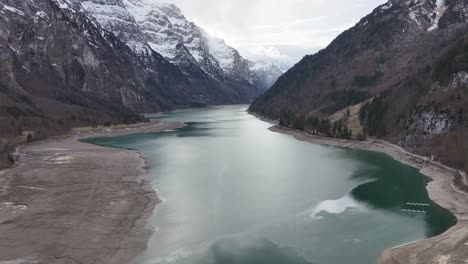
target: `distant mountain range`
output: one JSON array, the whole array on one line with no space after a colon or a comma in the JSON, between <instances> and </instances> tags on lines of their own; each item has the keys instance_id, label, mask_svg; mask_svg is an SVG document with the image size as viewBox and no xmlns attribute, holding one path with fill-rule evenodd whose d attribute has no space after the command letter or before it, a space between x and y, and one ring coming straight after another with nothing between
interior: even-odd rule
<instances>
[{"instance_id":1,"label":"distant mountain range","mask_svg":"<svg viewBox=\"0 0 468 264\"><path fill-rule=\"evenodd\" d=\"M326 48L313 55L307 56L278 80L274 86L251 105L250 111L272 118L281 120L282 125L293 127L328 136L362 138L368 135L383 138L427 156L433 155L438 159L460 168L468 169L468 67L468 3L463 0L391 0L377 8L353 27L340 35Z\"/></svg>"},{"instance_id":2,"label":"distant mountain range","mask_svg":"<svg viewBox=\"0 0 468 264\"><path fill-rule=\"evenodd\" d=\"M139 0L46 0L24 1L0 0L0 52L2 59L0 70L0 116L4 121L0 126L1 134L15 134L24 130L62 131L74 126L96 124L107 122L132 122L140 118L133 113L165 111L175 108L216 104L248 103L271 86L281 73L275 66L259 67L243 58L235 49L226 45L223 40L211 37L196 25L186 19L174 4L148 4Z\"/></svg>"}]
</instances>

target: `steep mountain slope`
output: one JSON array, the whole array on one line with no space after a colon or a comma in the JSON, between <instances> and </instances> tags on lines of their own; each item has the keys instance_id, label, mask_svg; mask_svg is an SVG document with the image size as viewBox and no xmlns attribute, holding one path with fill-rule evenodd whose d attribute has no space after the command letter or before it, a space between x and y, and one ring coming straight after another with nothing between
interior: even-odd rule
<instances>
[{"instance_id":1,"label":"steep mountain slope","mask_svg":"<svg viewBox=\"0 0 468 264\"><path fill-rule=\"evenodd\" d=\"M242 58L236 50L225 45L223 41L210 37L193 23L186 20L177 7L167 4L149 5L137 0L52 0L24 1L0 0L0 47L2 62L0 66L0 115L2 119L0 126L0 136L20 134L24 131L38 130L52 132L62 131L74 126L140 120L134 113L163 111L179 107L196 106L209 104L248 103L265 88L256 74L250 71L247 61Z\"/></svg>"},{"instance_id":2,"label":"steep mountain slope","mask_svg":"<svg viewBox=\"0 0 468 264\"><path fill-rule=\"evenodd\" d=\"M90 0L84 1L78 0L74 0L76 4L81 6L81 10L93 18L103 27L111 32L130 47L141 60L145 62L146 67L157 73L159 69L154 69L155 64L154 61L166 61L160 54L155 51L147 41L145 33L145 29L140 27L132 13L130 13L123 1L117 0L107 0L103 1L95 0ZM179 72L179 79L185 80L187 84L179 89L175 90L168 86L167 95L174 100L175 104L180 107L204 104L217 104L229 102L233 103L239 100L235 91L228 90L224 91L218 84L210 82L210 78L200 71L192 71L188 74L182 74L182 69L177 66L170 63L172 68L177 68ZM169 47L175 49L170 52L177 52L177 47ZM166 45L162 39L160 45ZM197 66L191 65L192 68Z\"/></svg>"},{"instance_id":3,"label":"steep mountain slope","mask_svg":"<svg viewBox=\"0 0 468 264\"><path fill-rule=\"evenodd\" d=\"M248 61L250 70L253 74L252 78L257 85L261 87L265 91L269 89L278 79L283 73L283 71L273 64L268 62L260 61L252 62L254 61Z\"/></svg>"},{"instance_id":4,"label":"steep mountain slope","mask_svg":"<svg viewBox=\"0 0 468 264\"><path fill-rule=\"evenodd\" d=\"M187 20L176 5L161 2L150 4L141 0L125 0L125 4L130 12L134 15L138 23L143 30L150 46L176 65L180 66L183 71L189 74L195 71L200 70L216 83L223 89L231 89L237 92L240 97L246 97L250 100L263 91L252 81L252 73L249 68L248 62L241 56L237 50L225 44L223 40L212 37L192 22Z\"/></svg>"},{"instance_id":5,"label":"steep mountain slope","mask_svg":"<svg viewBox=\"0 0 468 264\"><path fill-rule=\"evenodd\" d=\"M295 123L304 129L309 129L317 118L327 119L332 114L353 105L361 107L360 118L369 135L381 137L399 144L425 155L434 155L439 159L458 167L468 169L468 157L462 154L468 146L462 135L466 135L466 113L468 109L467 79L466 74L468 70L463 49L467 33L466 24L468 15L467 4L462 0L393 0L375 9L372 13L361 20L357 25L338 36L327 48L313 55L307 56L278 80L272 88L252 104L251 111L273 118L288 117L288 125ZM290 122L292 119L303 119L299 122ZM334 134L328 131L324 134Z\"/></svg>"},{"instance_id":6,"label":"steep mountain slope","mask_svg":"<svg viewBox=\"0 0 468 264\"><path fill-rule=\"evenodd\" d=\"M0 134L16 134L23 130L38 130L45 129L51 131L64 130L77 125L100 123L107 121L116 121L125 122L135 118L133 112L151 112L171 109L176 105L166 94L168 88L175 90L187 86L179 70L161 57L152 57L152 68L145 67L144 62L129 48L111 33L104 30L79 11L78 7L68 0L48 0L22 1L0 0L0 54L2 62L0 66L0 114L2 118Z\"/></svg>"},{"instance_id":7,"label":"steep mountain slope","mask_svg":"<svg viewBox=\"0 0 468 264\"><path fill-rule=\"evenodd\" d=\"M247 63L236 50L225 45L223 41L212 38L193 23L187 20L175 5L162 3L155 4L137 0L89 0L81 2L83 9L92 16L104 27L110 30L139 54L149 49L153 50L161 54L168 60L179 68L189 79L192 87L190 100L196 103L205 104L236 103L248 102L261 92L251 78L251 73Z\"/></svg>"}]
</instances>

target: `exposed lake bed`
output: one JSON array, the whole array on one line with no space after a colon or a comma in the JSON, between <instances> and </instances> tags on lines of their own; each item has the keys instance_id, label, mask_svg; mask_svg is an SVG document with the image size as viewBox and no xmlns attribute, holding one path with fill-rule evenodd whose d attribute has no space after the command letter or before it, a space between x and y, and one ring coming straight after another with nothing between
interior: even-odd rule
<instances>
[{"instance_id":1,"label":"exposed lake bed","mask_svg":"<svg viewBox=\"0 0 468 264\"><path fill-rule=\"evenodd\" d=\"M11 168L0 172L0 231L1 235L0 252L0 263L34 264L103 263L126 264L145 249L151 233L146 227L146 221L159 200L154 190L145 180L145 162L137 152L123 149L105 148L81 142L78 140L89 137L117 136L132 133L144 133L178 128L184 126L179 122L155 122L119 128L103 128L74 132L69 135L23 145L17 150L18 162Z\"/></svg>"},{"instance_id":2,"label":"exposed lake bed","mask_svg":"<svg viewBox=\"0 0 468 264\"><path fill-rule=\"evenodd\" d=\"M417 259L423 263L431 263L431 257L441 263L462 263L466 258L467 227L467 197L453 183L449 169L421 162L418 157L382 142L357 142L318 138L296 131L279 128L248 114L242 105L177 111L162 116L155 122L134 127L107 128L83 132L25 145L19 150L20 160L14 168L0 172L7 181L2 192L0 211L3 240L7 243L0 246L0 261L16 261L20 263L66 263L99 261L103 263L126 263L135 256L133 263L283 263L287 264L334 263L375 263L382 252L386 250L379 260L383 263L405 263ZM84 141L118 148L104 148L77 141L84 138L91 138ZM450 209L452 214L437 205Z\"/></svg>"},{"instance_id":3,"label":"exposed lake bed","mask_svg":"<svg viewBox=\"0 0 468 264\"><path fill-rule=\"evenodd\" d=\"M146 252L136 259L135 263L339 263L374 263L381 252L388 248L441 234L455 223L452 216L429 199L426 189L427 179L414 168L402 164L383 154L300 143L289 136L268 131L271 125L245 113L245 107L228 107L177 111L164 116L162 120L187 122L188 126L180 129L153 134L132 135L116 138L100 138L91 140L98 145L129 148L137 150L146 158L150 169L148 178L164 201L156 210L150 222L155 231Z\"/></svg>"}]
</instances>

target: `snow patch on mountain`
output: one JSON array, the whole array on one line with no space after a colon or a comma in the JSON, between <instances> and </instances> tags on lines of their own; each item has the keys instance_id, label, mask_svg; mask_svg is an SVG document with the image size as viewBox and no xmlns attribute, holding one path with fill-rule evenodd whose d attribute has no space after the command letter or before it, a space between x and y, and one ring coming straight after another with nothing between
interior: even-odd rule
<instances>
[{"instance_id":1,"label":"snow patch on mountain","mask_svg":"<svg viewBox=\"0 0 468 264\"><path fill-rule=\"evenodd\" d=\"M193 38L189 36L191 24L190 24L181 13L181 11L175 5L167 3L147 3L140 0L124 0L124 5L128 11L134 18L144 34L145 40L151 48L159 53L172 62L177 62L176 59L179 55L177 47L180 44L184 45L188 48L195 47L200 40ZM192 54L197 61L201 61L203 56L194 52Z\"/></svg>"},{"instance_id":2,"label":"snow patch on mountain","mask_svg":"<svg viewBox=\"0 0 468 264\"><path fill-rule=\"evenodd\" d=\"M388 2L380 6L380 10L383 11L385 11L391 8L392 6L393 8L393 4L390 2Z\"/></svg>"},{"instance_id":3,"label":"snow patch on mountain","mask_svg":"<svg viewBox=\"0 0 468 264\"><path fill-rule=\"evenodd\" d=\"M109 24L107 23L112 23L113 20L117 20L121 22L127 23L131 23L133 19L132 18L125 9L124 7L116 5L104 4L97 4L90 1L82 1L82 7L86 10L94 15L102 25Z\"/></svg>"},{"instance_id":4,"label":"snow patch on mountain","mask_svg":"<svg viewBox=\"0 0 468 264\"><path fill-rule=\"evenodd\" d=\"M409 18L416 23L419 28L429 31L433 31L439 28L439 21L444 15L447 8L446 0L392 0L387 4L399 5L409 9ZM381 11L383 7L382 5Z\"/></svg>"},{"instance_id":5,"label":"snow patch on mountain","mask_svg":"<svg viewBox=\"0 0 468 264\"><path fill-rule=\"evenodd\" d=\"M428 29L428 31L432 31L438 29L438 26L440 18L444 15L446 8L445 0L437 0L436 5L436 14L435 18L432 23L432 24Z\"/></svg>"},{"instance_id":6,"label":"snow patch on mountain","mask_svg":"<svg viewBox=\"0 0 468 264\"><path fill-rule=\"evenodd\" d=\"M66 9L71 11L72 13L76 13L76 10L74 9L75 5L74 3L68 0L53 0L59 5L57 6L61 9ZM75 1L77 0L73 0Z\"/></svg>"},{"instance_id":7,"label":"snow patch on mountain","mask_svg":"<svg viewBox=\"0 0 468 264\"><path fill-rule=\"evenodd\" d=\"M61 0L57 1L59 5L60 8L65 9L69 8L69 4L70 4L68 1L64 0Z\"/></svg>"},{"instance_id":8,"label":"snow patch on mountain","mask_svg":"<svg viewBox=\"0 0 468 264\"><path fill-rule=\"evenodd\" d=\"M86 0L81 2L81 8L98 22L102 27L111 32L118 37L128 46L138 54L146 53L149 49L149 47L142 36L142 33L133 16L120 1L108 0Z\"/></svg>"},{"instance_id":9,"label":"snow patch on mountain","mask_svg":"<svg viewBox=\"0 0 468 264\"><path fill-rule=\"evenodd\" d=\"M215 38L212 37L206 34L205 37L206 37L208 41L208 45L210 53L216 58L219 64L223 70L229 71L233 69L234 63L235 50L232 48L226 45L225 41L221 39Z\"/></svg>"},{"instance_id":10,"label":"snow patch on mountain","mask_svg":"<svg viewBox=\"0 0 468 264\"><path fill-rule=\"evenodd\" d=\"M24 13L24 12L14 7L6 5L3 5L2 11L3 10L5 10L22 16L26 15Z\"/></svg>"},{"instance_id":11,"label":"snow patch on mountain","mask_svg":"<svg viewBox=\"0 0 468 264\"><path fill-rule=\"evenodd\" d=\"M421 22L417 19L417 14L416 16L415 12L410 12L410 13L409 15L412 20L419 26L421 26Z\"/></svg>"},{"instance_id":12,"label":"snow patch on mountain","mask_svg":"<svg viewBox=\"0 0 468 264\"><path fill-rule=\"evenodd\" d=\"M255 83L262 87L263 90L268 90L278 79L283 73L283 71L273 64L268 62L262 61L249 61L249 66L250 70L253 74L252 78L253 78Z\"/></svg>"}]
</instances>

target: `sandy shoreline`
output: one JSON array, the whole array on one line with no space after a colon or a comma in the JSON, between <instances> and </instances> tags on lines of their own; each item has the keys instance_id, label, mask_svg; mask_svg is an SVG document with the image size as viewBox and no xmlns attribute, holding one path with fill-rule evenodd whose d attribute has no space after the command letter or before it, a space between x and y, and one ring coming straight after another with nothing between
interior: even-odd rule
<instances>
[{"instance_id":1,"label":"sandy shoreline","mask_svg":"<svg viewBox=\"0 0 468 264\"><path fill-rule=\"evenodd\" d=\"M129 134L155 132L183 127L184 124L176 122L155 122L124 128L104 128L81 132L74 132L69 135L23 145L19 149L20 159L14 167L0 172L0 264L19 264L36 263L53 264L80 263L84 264L97 263L127 264L137 255L146 249L151 232L144 227L159 200L154 189L143 179L146 174L145 161L136 151L121 149L106 148L80 142L80 139L95 137L118 136Z\"/></svg>"},{"instance_id":2,"label":"sandy shoreline","mask_svg":"<svg viewBox=\"0 0 468 264\"><path fill-rule=\"evenodd\" d=\"M430 198L432 200L444 208L448 209L457 219L457 224L446 232L439 236L416 242L389 249L382 253L377 262L381 264L433 264L457 264L468 263L468 194L462 190L467 190L467 177L465 173L448 167L436 162L432 162L425 160L425 158L411 153L397 146L383 141L377 140L361 142L357 141L351 141L313 136L300 131L284 128L277 126L273 126L270 130L276 132L287 134L292 136L298 140L319 144L354 149L374 151L384 153L403 163L419 169L422 174L428 177L432 180L427 187ZM457 178L458 186L453 182Z\"/></svg>"}]
</instances>

